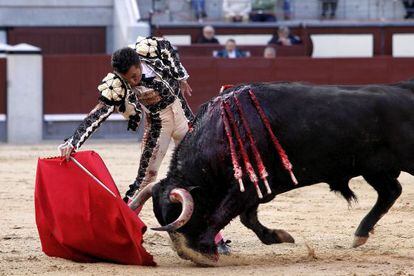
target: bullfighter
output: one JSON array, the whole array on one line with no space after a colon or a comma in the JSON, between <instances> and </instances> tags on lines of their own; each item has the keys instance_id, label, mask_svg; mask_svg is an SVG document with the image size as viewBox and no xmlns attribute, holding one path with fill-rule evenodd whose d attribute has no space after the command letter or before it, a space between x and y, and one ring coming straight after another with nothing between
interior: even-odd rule
<instances>
[{"instance_id":1,"label":"bullfighter","mask_svg":"<svg viewBox=\"0 0 414 276\"><path fill-rule=\"evenodd\" d=\"M136 130L142 118L142 111L146 112L145 130L143 140L143 148L137 176L134 182L130 186L124 198L126 202L139 189L144 187L156 179L159 168L172 138L177 145L185 135L193 118L193 114L182 93L191 96L192 90L187 81L189 75L181 63L176 50L171 46L170 42L162 38L150 37L139 39L134 48L129 47L118 50L112 56L111 64L113 68L113 72L107 74L98 87L100 95L98 104L87 116L75 131L73 135L61 146L61 155L68 158L73 151L78 149L114 111L120 112L128 121L128 130Z\"/></svg>"},{"instance_id":2,"label":"bullfighter","mask_svg":"<svg viewBox=\"0 0 414 276\"><path fill-rule=\"evenodd\" d=\"M75 131L73 135L60 146L61 154L68 159L73 151L79 149L82 145L105 120L115 111L120 112L128 121L128 129L136 130L141 120L143 110L146 118L142 152L137 177L131 185L124 198L125 203L137 192L156 179L160 165L167 151L172 137L176 145L183 139L189 128L194 116L183 94L191 96L192 90L187 81L189 75L180 61L177 51L171 46L170 42L162 38L155 37L139 38L133 49L129 47L120 49L113 54L111 64L114 72L108 74L102 81L98 88L100 95L98 104L87 116ZM229 254L229 247L219 233L217 240L219 252L223 254Z\"/></svg>"}]
</instances>

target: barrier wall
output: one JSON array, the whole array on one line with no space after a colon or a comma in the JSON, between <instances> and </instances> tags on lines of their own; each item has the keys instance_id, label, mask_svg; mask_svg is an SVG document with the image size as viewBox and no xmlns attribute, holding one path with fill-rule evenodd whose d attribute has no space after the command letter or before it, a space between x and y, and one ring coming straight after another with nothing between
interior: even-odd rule
<instances>
[{"instance_id":1,"label":"barrier wall","mask_svg":"<svg viewBox=\"0 0 414 276\"><path fill-rule=\"evenodd\" d=\"M312 44L310 40L310 35L315 34L372 34L374 39L374 55L392 55L392 35L396 33L414 33L414 25L410 22L395 22L391 21L385 22L347 22L341 21L319 22L304 24L299 22L283 23L290 27L292 33L301 37L305 48L305 52L310 55L312 51ZM259 34L272 34L276 33L277 29L281 24L277 23L264 23L262 24L248 24L244 25L240 24L236 25L228 24L214 24L216 31L216 35ZM166 35L189 35L193 44L201 34L201 26L197 24L170 24L168 25L157 25L154 30L154 34L159 36Z\"/></svg>"},{"instance_id":2,"label":"barrier wall","mask_svg":"<svg viewBox=\"0 0 414 276\"><path fill-rule=\"evenodd\" d=\"M106 55L45 55L43 61L44 96L43 101L44 112L43 139L56 139L61 141L70 136L85 116L98 102L99 93L98 95L97 87L103 78L111 71L110 62L110 56ZM138 140L142 135L142 125L138 132L126 131L127 123L120 114L113 114L98 130L93 136L95 138L125 138Z\"/></svg>"},{"instance_id":3,"label":"barrier wall","mask_svg":"<svg viewBox=\"0 0 414 276\"><path fill-rule=\"evenodd\" d=\"M194 44L196 45L184 46L176 46L179 52L181 57L211 57L214 51L221 50L223 49L223 45ZM295 56L307 56L308 54L305 45L293 45L288 47L284 46L280 46L272 45L272 47L276 48L277 54L278 57ZM252 57L262 57L264 50L267 47L264 45L252 45L248 46L239 46L238 49L245 51L249 51Z\"/></svg>"},{"instance_id":4,"label":"barrier wall","mask_svg":"<svg viewBox=\"0 0 414 276\"><path fill-rule=\"evenodd\" d=\"M106 55L72 55L68 56L62 55L46 55L43 59L44 97L44 114L88 113L97 102L98 96L97 87L102 79L111 71L110 62L110 56Z\"/></svg>"},{"instance_id":5,"label":"barrier wall","mask_svg":"<svg viewBox=\"0 0 414 276\"><path fill-rule=\"evenodd\" d=\"M41 48L43 54L106 54L106 31L105 27L16 27L8 30L8 43L12 45L23 43L28 43Z\"/></svg>"},{"instance_id":6,"label":"barrier wall","mask_svg":"<svg viewBox=\"0 0 414 276\"><path fill-rule=\"evenodd\" d=\"M6 69L7 64L6 62L6 58L0 58L0 114L6 114L6 107L7 103L6 98L7 92L6 88L7 78L7 67Z\"/></svg>"},{"instance_id":7,"label":"barrier wall","mask_svg":"<svg viewBox=\"0 0 414 276\"><path fill-rule=\"evenodd\" d=\"M275 81L299 81L317 84L353 84L390 83L414 78L414 58L397 58L385 57L363 58L323 59L314 59L306 57L294 57L278 58L271 60L260 58L234 59L200 58L188 58L181 58L190 75L189 82L194 91L193 96L188 99L190 104L195 111L201 104L217 94L221 85L248 82ZM109 64L109 56L103 55L95 56L44 56L44 114L74 113L88 113L96 103L98 95L96 89L97 85L110 69Z\"/></svg>"},{"instance_id":8,"label":"barrier wall","mask_svg":"<svg viewBox=\"0 0 414 276\"><path fill-rule=\"evenodd\" d=\"M7 69L6 58L0 58L0 141L5 141L6 139L6 116L7 96L6 98L7 92Z\"/></svg>"},{"instance_id":9,"label":"barrier wall","mask_svg":"<svg viewBox=\"0 0 414 276\"><path fill-rule=\"evenodd\" d=\"M275 81L295 81L308 82L316 84L354 84L387 83L395 82L409 79L414 77L414 59L397 59L389 57L364 58L358 59L353 58L339 59L315 59L304 57L278 58L274 60L268 60L260 58L241 59L237 60L207 59L184 59L183 62L190 73L191 77L190 82L194 90L193 96L189 101L194 109L217 93L221 84L234 84L248 82Z\"/></svg>"}]
</instances>

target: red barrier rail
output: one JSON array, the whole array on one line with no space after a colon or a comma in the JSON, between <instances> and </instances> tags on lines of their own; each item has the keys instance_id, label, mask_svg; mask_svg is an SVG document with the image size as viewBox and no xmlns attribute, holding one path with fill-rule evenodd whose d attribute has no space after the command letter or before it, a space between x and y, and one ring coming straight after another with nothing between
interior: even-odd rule
<instances>
[{"instance_id":1,"label":"red barrier rail","mask_svg":"<svg viewBox=\"0 0 414 276\"><path fill-rule=\"evenodd\" d=\"M47 114L87 113L97 104L98 95L97 87L106 74L111 71L110 62L110 56L106 55L48 55L43 57L44 103L44 113Z\"/></svg>"},{"instance_id":2,"label":"red barrier rail","mask_svg":"<svg viewBox=\"0 0 414 276\"><path fill-rule=\"evenodd\" d=\"M18 27L10 28L7 33L8 39L8 44L13 45L21 43L27 43L41 48L43 54L104 54L106 51L106 29L102 27L37 27Z\"/></svg>"},{"instance_id":3,"label":"red barrier rail","mask_svg":"<svg viewBox=\"0 0 414 276\"><path fill-rule=\"evenodd\" d=\"M414 58L395 58L385 56L372 58L352 58L314 59L307 57L283 57L272 60L260 58L230 59L205 58L201 57L193 58L181 58L190 75L189 82L194 91L193 96L188 99L190 104L195 111L200 104L216 96L222 84L234 84L251 82L274 81L295 81L308 82L316 84L353 84L390 83L409 79L414 77ZM96 87L101 80L110 70L110 57L105 55L98 55L94 56L44 56L44 112L48 114L71 113L88 113L97 102L97 92Z\"/></svg>"},{"instance_id":4,"label":"red barrier rail","mask_svg":"<svg viewBox=\"0 0 414 276\"><path fill-rule=\"evenodd\" d=\"M373 49L375 56L380 55L392 55L392 35L400 33L414 33L414 26L408 22L343 22L330 21L328 22L317 22L306 24L292 24L291 29L292 33L301 37L306 55L310 55L312 51L312 44L310 38L311 34L372 34L374 41ZM248 24L244 25L236 24L224 24L215 25L216 35L265 34L276 34L279 24L275 24ZM202 33L202 26L195 25L191 26L185 25L170 24L156 26L154 33L159 36L166 35L189 35L193 44Z\"/></svg>"},{"instance_id":5,"label":"red barrier rail","mask_svg":"<svg viewBox=\"0 0 414 276\"><path fill-rule=\"evenodd\" d=\"M181 46L177 46L179 52L181 57L213 57L213 51L223 50L224 46L222 45L194 44L196 45ZM306 48L304 44L299 45L285 46L280 46L272 45L272 47L276 48L277 54L275 54L279 57L294 56L307 56ZM263 57L263 52L267 45L250 45L248 46L238 46L238 49L245 51L249 51L252 57Z\"/></svg>"}]
</instances>

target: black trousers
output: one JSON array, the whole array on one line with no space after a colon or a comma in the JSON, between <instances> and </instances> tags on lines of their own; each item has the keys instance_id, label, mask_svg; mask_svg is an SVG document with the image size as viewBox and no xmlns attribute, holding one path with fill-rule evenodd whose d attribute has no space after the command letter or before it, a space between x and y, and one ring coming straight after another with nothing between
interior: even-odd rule
<instances>
[{"instance_id":1,"label":"black trousers","mask_svg":"<svg viewBox=\"0 0 414 276\"><path fill-rule=\"evenodd\" d=\"M403 0L403 4L405 8L406 12L406 17L405 15L406 20L408 18L414 18L414 1L412 0Z\"/></svg>"},{"instance_id":2,"label":"black trousers","mask_svg":"<svg viewBox=\"0 0 414 276\"><path fill-rule=\"evenodd\" d=\"M322 0L322 17L326 17L327 14L330 8L330 15L331 17L335 17L338 1L336 0Z\"/></svg>"}]
</instances>

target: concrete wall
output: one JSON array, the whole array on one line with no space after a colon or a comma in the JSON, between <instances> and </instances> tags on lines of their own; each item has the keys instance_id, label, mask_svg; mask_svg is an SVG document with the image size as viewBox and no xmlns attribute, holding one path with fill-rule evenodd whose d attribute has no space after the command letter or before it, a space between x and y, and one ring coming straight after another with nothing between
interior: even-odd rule
<instances>
[{"instance_id":1,"label":"concrete wall","mask_svg":"<svg viewBox=\"0 0 414 276\"><path fill-rule=\"evenodd\" d=\"M0 26L7 27L17 27L22 26L26 27L45 26L61 27L76 26L82 27L95 26L102 26L106 27L106 53L112 53L116 48L125 47L127 44L135 42L137 35L147 36L150 32L148 23L144 22L138 22L138 16L134 14L133 0L35 0L0 0Z\"/></svg>"},{"instance_id":2,"label":"concrete wall","mask_svg":"<svg viewBox=\"0 0 414 276\"><path fill-rule=\"evenodd\" d=\"M7 42L7 32L4 30L0 29L0 44L6 44Z\"/></svg>"},{"instance_id":3,"label":"concrete wall","mask_svg":"<svg viewBox=\"0 0 414 276\"><path fill-rule=\"evenodd\" d=\"M65 0L0 0L0 26L105 26L112 25L113 11L113 0L73 0L69 1Z\"/></svg>"},{"instance_id":4,"label":"concrete wall","mask_svg":"<svg viewBox=\"0 0 414 276\"><path fill-rule=\"evenodd\" d=\"M7 53L7 142L18 144L25 143L39 143L42 139L43 102L43 82L42 57L39 49L29 45L17 45L12 50Z\"/></svg>"},{"instance_id":5,"label":"concrete wall","mask_svg":"<svg viewBox=\"0 0 414 276\"><path fill-rule=\"evenodd\" d=\"M111 30L114 38L113 41L112 50L118 49L126 46L130 44L134 44L138 36L148 36L150 33L150 28L148 23L139 21L138 15L133 13L134 8L129 0L123 1L115 1L114 4L113 29Z\"/></svg>"},{"instance_id":6,"label":"concrete wall","mask_svg":"<svg viewBox=\"0 0 414 276\"><path fill-rule=\"evenodd\" d=\"M7 131L6 118L5 114L0 114L0 142L6 141L7 139Z\"/></svg>"}]
</instances>

